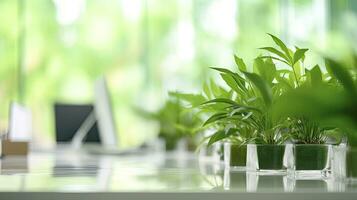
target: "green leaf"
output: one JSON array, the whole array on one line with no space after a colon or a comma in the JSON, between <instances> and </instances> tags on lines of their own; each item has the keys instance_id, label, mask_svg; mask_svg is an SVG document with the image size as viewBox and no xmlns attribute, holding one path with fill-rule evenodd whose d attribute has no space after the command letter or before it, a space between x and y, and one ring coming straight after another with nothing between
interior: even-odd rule
<instances>
[{"instance_id":1,"label":"green leaf","mask_svg":"<svg viewBox=\"0 0 357 200\"><path fill-rule=\"evenodd\" d=\"M182 101L185 101L189 103L193 106L197 106L202 104L202 103L206 101L206 98L200 94L192 94L176 92L169 92L169 96L175 97Z\"/></svg>"},{"instance_id":2,"label":"green leaf","mask_svg":"<svg viewBox=\"0 0 357 200\"><path fill-rule=\"evenodd\" d=\"M291 72L291 70L283 69L281 69L276 71L280 74L287 74Z\"/></svg>"},{"instance_id":3,"label":"green leaf","mask_svg":"<svg viewBox=\"0 0 357 200\"><path fill-rule=\"evenodd\" d=\"M249 112L249 113L245 115L242 119L242 120L246 120L247 119L251 116L252 116L253 112Z\"/></svg>"},{"instance_id":4,"label":"green leaf","mask_svg":"<svg viewBox=\"0 0 357 200\"><path fill-rule=\"evenodd\" d=\"M234 55L235 62L238 67L238 68L241 72L246 71L247 71L247 68L242 58L237 57L239 56Z\"/></svg>"},{"instance_id":5,"label":"green leaf","mask_svg":"<svg viewBox=\"0 0 357 200\"><path fill-rule=\"evenodd\" d=\"M273 35L268 33L268 35L270 35L275 43L278 45L285 54L289 61L290 64L292 60L292 58L290 54L289 50L283 42L277 37Z\"/></svg>"},{"instance_id":6,"label":"green leaf","mask_svg":"<svg viewBox=\"0 0 357 200\"><path fill-rule=\"evenodd\" d=\"M287 81L288 80L290 84L290 86L291 84L294 88L296 84L296 81L295 74L292 70L288 75Z\"/></svg>"},{"instance_id":7,"label":"green leaf","mask_svg":"<svg viewBox=\"0 0 357 200\"><path fill-rule=\"evenodd\" d=\"M239 107L237 108L232 110L229 114L229 116L232 116L238 113L239 114L243 113L241 112L246 112L247 110L247 108L243 107Z\"/></svg>"},{"instance_id":8,"label":"green leaf","mask_svg":"<svg viewBox=\"0 0 357 200\"><path fill-rule=\"evenodd\" d=\"M331 74L332 75L343 85L345 89L351 93L351 94L356 95L357 91L352 76L346 68L345 68L339 63L331 59L327 58L325 58L326 67Z\"/></svg>"},{"instance_id":9,"label":"green leaf","mask_svg":"<svg viewBox=\"0 0 357 200\"><path fill-rule=\"evenodd\" d=\"M233 94L233 90L230 90L228 91L222 87L219 86L220 91L221 95L217 98L223 98L232 99Z\"/></svg>"},{"instance_id":10,"label":"green leaf","mask_svg":"<svg viewBox=\"0 0 357 200\"><path fill-rule=\"evenodd\" d=\"M322 74L319 66L317 65L316 65L309 71L311 78L311 84L314 85L318 85L322 83Z\"/></svg>"},{"instance_id":11,"label":"green leaf","mask_svg":"<svg viewBox=\"0 0 357 200\"><path fill-rule=\"evenodd\" d=\"M210 84L211 91L213 95L213 96L217 97L221 96L222 92L221 94L221 89L219 87L215 82L215 81L212 80L214 79L211 79Z\"/></svg>"},{"instance_id":12,"label":"green leaf","mask_svg":"<svg viewBox=\"0 0 357 200\"><path fill-rule=\"evenodd\" d=\"M266 106L270 106L272 102L272 91L268 84L258 75L253 73L245 72L244 71L245 76L256 86L262 96L264 101L266 105Z\"/></svg>"},{"instance_id":13,"label":"green leaf","mask_svg":"<svg viewBox=\"0 0 357 200\"><path fill-rule=\"evenodd\" d=\"M239 87L242 91L247 91L248 89L246 87L246 80L238 74L236 73L232 75L232 76Z\"/></svg>"},{"instance_id":14,"label":"green leaf","mask_svg":"<svg viewBox=\"0 0 357 200\"><path fill-rule=\"evenodd\" d=\"M208 144L208 146L210 146L216 142L222 140L231 136L237 134L238 130L233 128L231 128L226 131L222 130L217 131L211 136L210 137Z\"/></svg>"},{"instance_id":15,"label":"green leaf","mask_svg":"<svg viewBox=\"0 0 357 200\"><path fill-rule=\"evenodd\" d=\"M232 76L227 74L222 74L222 73L220 74L222 78L226 83L229 87L237 93L241 93L240 92L239 86L238 86L236 81L235 80Z\"/></svg>"},{"instance_id":16,"label":"green leaf","mask_svg":"<svg viewBox=\"0 0 357 200\"><path fill-rule=\"evenodd\" d=\"M297 84L299 82L301 77L302 77L302 70L306 70L299 64L301 63L296 63L296 64L292 66L294 67L292 67L294 71L293 72L295 73L294 77L296 74L296 80Z\"/></svg>"},{"instance_id":17,"label":"green leaf","mask_svg":"<svg viewBox=\"0 0 357 200\"><path fill-rule=\"evenodd\" d=\"M205 102L201 104L203 106L213 104L228 104L234 109L241 107L243 107L247 109L254 110L260 112L262 111L257 108L249 106L247 106L239 104L232 100L225 98L215 98L217 99L213 99Z\"/></svg>"},{"instance_id":18,"label":"green leaf","mask_svg":"<svg viewBox=\"0 0 357 200\"><path fill-rule=\"evenodd\" d=\"M203 126L205 126L209 124L213 123L219 120L223 119L227 117L227 113L222 112L218 112L220 113L217 113L208 118L204 123Z\"/></svg>"},{"instance_id":19,"label":"green leaf","mask_svg":"<svg viewBox=\"0 0 357 200\"><path fill-rule=\"evenodd\" d=\"M240 75L229 70L224 68L218 68L212 67L210 68L220 72L224 74L228 74L229 75L233 78L237 85L241 90L245 91L248 89L245 86L245 82L243 78ZM228 79L225 75L225 78L221 77L226 81ZM230 84L229 86L231 86Z\"/></svg>"},{"instance_id":20,"label":"green leaf","mask_svg":"<svg viewBox=\"0 0 357 200\"><path fill-rule=\"evenodd\" d=\"M299 61L300 59L304 58L305 54L308 50L309 49L297 49L294 54L293 61L293 65Z\"/></svg>"},{"instance_id":21,"label":"green leaf","mask_svg":"<svg viewBox=\"0 0 357 200\"><path fill-rule=\"evenodd\" d=\"M223 68L210 67L210 68L220 72L222 73L231 74L231 75L235 74L235 73L227 69Z\"/></svg>"},{"instance_id":22,"label":"green leaf","mask_svg":"<svg viewBox=\"0 0 357 200\"><path fill-rule=\"evenodd\" d=\"M294 88L292 87L294 86L291 86L287 79L279 76L276 76L276 78L280 85L285 88L289 90Z\"/></svg>"},{"instance_id":23,"label":"green leaf","mask_svg":"<svg viewBox=\"0 0 357 200\"><path fill-rule=\"evenodd\" d=\"M253 66L253 73L255 73L261 75L260 73L261 69L264 69L264 63L262 58L258 57L254 59Z\"/></svg>"},{"instance_id":24,"label":"green leaf","mask_svg":"<svg viewBox=\"0 0 357 200\"><path fill-rule=\"evenodd\" d=\"M212 97L212 94L210 88L209 89L209 85L206 81L203 85L203 92L205 96L209 99L213 98Z\"/></svg>"},{"instance_id":25,"label":"green leaf","mask_svg":"<svg viewBox=\"0 0 357 200\"><path fill-rule=\"evenodd\" d=\"M230 107L233 109L244 108L244 109L256 111L260 113L263 112L261 110L255 107L242 105L236 104L238 105L234 105Z\"/></svg>"},{"instance_id":26,"label":"green leaf","mask_svg":"<svg viewBox=\"0 0 357 200\"><path fill-rule=\"evenodd\" d=\"M288 62L282 59L276 57L270 56L258 56L261 58L267 59L266 58L279 61L284 63L288 65L290 65Z\"/></svg>"},{"instance_id":27,"label":"green leaf","mask_svg":"<svg viewBox=\"0 0 357 200\"><path fill-rule=\"evenodd\" d=\"M215 132L210 138L208 142L208 146L210 146L216 142L221 140L227 137L227 136L223 130L218 130L220 131Z\"/></svg>"},{"instance_id":28,"label":"green leaf","mask_svg":"<svg viewBox=\"0 0 357 200\"><path fill-rule=\"evenodd\" d=\"M357 54L355 53L354 52L352 56L353 60L353 66L356 71L357 68Z\"/></svg>"},{"instance_id":29,"label":"green leaf","mask_svg":"<svg viewBox=\"0 0 357 200\"><path fill-rule=\"evenodd\" d=\"M273 59L267 59L265 60L266 72L266 80L270 83L272 83L274 79L277 74L276 71L277 71L275 63L271 60Z\"/></svg>"},{"instance_id":30,"label":"green leaf","mask_svg":"<svg viewBox=\"0 0 357 200\"><path fill-rule=\"evenodd\" d=\"M305 54L304 54L301 59L302 61L303 63L305 59ZM295 47L296 51L300 49L302 49L296 46ZM292 51L291 54L294 54Z\"/></svg>"},{"instance_id":31,"label":"green leaf","mask_svg":"<svg viewBox=\"0 0 357 200\"><path fill-rule=\"evenodd\" d=\"M232 105L236 106L240 106L240 105L233 101L229 99L223 98L215 98L217 99L213 99L205 102L200 105L202 105L214 103L223 103Z\"/></svg>"},{"instance_id":32,"label":"green leaf","mask_svg":"<svg viewBox=\"0 0 357 200\"><path fill-rule=\"evenodd\" d=\"M287 62L290 62L289 58L282 52L272 47L263 47L258 49L262 49L270 52L278 56L283 59Z\"/></svg>"},{"instance_id":33,"label":"green leaf","mask_svg":"<svg viewBox=\"0 0 357 200\"><path fill-rule=\"evenodd\" d=\"M269 84L271 84L273 81L276 73L276 69L275 65L272 61L271 59L262 60L262 58L258 57L254 60L254 62L253 66L254 72L256 72Z\"/></svg>"}]
</instances>

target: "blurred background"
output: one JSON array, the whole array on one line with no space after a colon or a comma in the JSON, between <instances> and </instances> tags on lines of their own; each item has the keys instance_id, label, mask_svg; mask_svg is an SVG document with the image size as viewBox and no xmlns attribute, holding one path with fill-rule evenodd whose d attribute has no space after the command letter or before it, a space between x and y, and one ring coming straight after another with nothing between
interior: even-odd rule
<instances>
[{"instance_id":1,"label":"blurred background","mask_svg":"<svg viewBox=\"0 0 357 200\"><path fill-rule=\"evenodd\" d=\"M34 119L34 142L41 145L48 146L55 144L55 135L53 106L55 102L84 104L93 102L93 82L99 75L105 75L108 81L118 133L122 134L120 144L125 147L136 146L157 135L158 125L141 118L134 108L138 107L151 111L157 110L164 103L168 91L199 92L203 82L211 76L209 66L234 67L232 54L237 54L250 62L259 51L258 47L272 45L267 33L275 34L288 44L313 49L309 52L311 59L306 61L307 66L322 62L319 54L332 54L339 57L345 56L357 47L357 1L349 0L169 0L0 0L0 130L6 131L8 124L9 103L14 100L24 104L31 108Z\"/></svg>"}]
</instances>

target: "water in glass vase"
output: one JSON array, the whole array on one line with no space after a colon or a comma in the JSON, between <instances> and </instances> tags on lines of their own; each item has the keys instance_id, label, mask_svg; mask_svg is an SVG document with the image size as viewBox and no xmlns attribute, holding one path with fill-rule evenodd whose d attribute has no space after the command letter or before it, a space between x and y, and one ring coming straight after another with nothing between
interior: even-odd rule
<instances>
[{"instance_id":1,"label":"water in glass vase","mask_svg":"<svg viewBox=\"0 0 357 200\"><path fill-rule=\"evenodd\" d=\"M325 144L295 144L293 148L293 154L294 162L290 173L294 178L299 179L323 179L328 178L331 172L330 161L330 157L331 145Z\"/></svg>"},{"instance_id":2,"label":"water in glass vase","mask_svg":"<svg viewBox=\"0 0 357 200\"><path fill-rule=\"evenodd\" d=\"M261 144L251 144L249 145L248 146L248 165L249 171L253 171L258 172L263 175L265 174L268 175L281 175L286 174L286 170L287 168L285 162L284 164L284 159L286 155L285 150L286 146L284 145Z\"/></svg>"},{"instance_id":3,"label":"water in glass vase","mask_svg":"<svg viewBox=\"0 0 357 200\"><path fill-rule=\"evenodd\" d=\"M351 182L357 182L357 149L355 148L348 148L346 155L346 178Z\"/></svg>"},{"instance_id":4,"label":"water in glass vase","mask_svg":"<svg viewBox=\"0 0 357 200\"><path fill-rule=\"evenodd\" d=\"M224 156L225 164L226 168L231 168L232 170L236 170L240 171L241 170L245 170L246 166L247 154L247 145L233 144L228 142L224 144Z\"/></svg>"}]
</instances>

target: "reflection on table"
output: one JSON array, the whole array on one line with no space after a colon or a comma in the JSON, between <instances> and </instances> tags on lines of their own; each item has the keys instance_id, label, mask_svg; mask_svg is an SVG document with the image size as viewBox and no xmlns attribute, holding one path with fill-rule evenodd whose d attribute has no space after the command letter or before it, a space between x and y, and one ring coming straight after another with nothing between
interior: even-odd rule
<instances>
[{"instance_id":1,"label":"reflection on table","mask_svg":"<svg viewBox=\"0 0 357 200\"><path fill-rule=\"evenodd\" d=\"M121 192L155 192L172 191L176 192L199 191L209 191L224 192L228 190L236 192L325 192L351 192L356 191L357 185L347 184L333 179L321 180L294 180L286 176L271 176L241 171L232 171L225 169L222 164L211 160L197 159L197 155L190 153L152 153L148 152L143 155L116 156L92 155L86 153L59 152L55 153L32 153L27 157L7 157L0 159L1 166L0 183L0 191L65 191L88 192L102 191Z\"/></svg>"}]
</instances>

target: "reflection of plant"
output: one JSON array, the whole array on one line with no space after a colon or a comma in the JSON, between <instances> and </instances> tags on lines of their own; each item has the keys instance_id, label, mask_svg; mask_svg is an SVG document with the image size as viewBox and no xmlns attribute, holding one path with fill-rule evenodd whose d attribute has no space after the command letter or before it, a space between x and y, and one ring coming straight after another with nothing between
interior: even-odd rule
<instances>
[{"instance_id":1,"label":"reflection of plant","mask_svg":"<svg viewBox=\"0 0 357 200\"><path fill-rule=\"evenodd\" d=\"M166 142L166 146L168 150L174 149L178 141L183 138L188 138L189 142L194 143L193 135L201 129L200 125L201 121L198 115L196 115L183 106L180 97L185 95L175 92L171 92L170 96L163 106L156 112L150 113L152 112L141 111L143 115L150 119L152 119L158 122L160 126L159 137L164 139ZM191 145L196 145L194 144L188 144Z\"/></svg>"}]
</instances>

